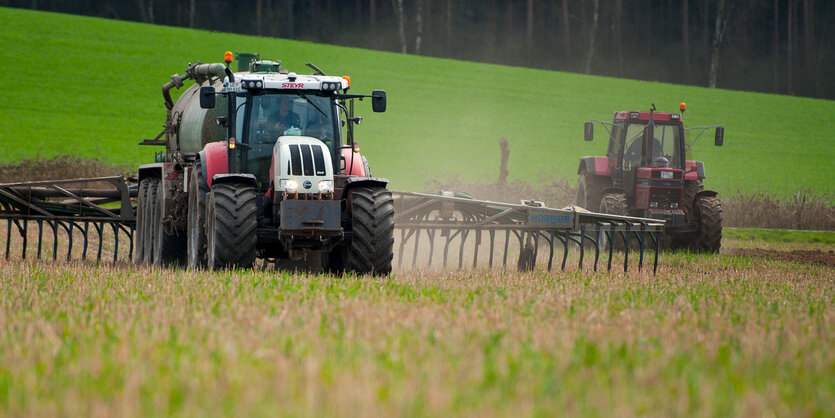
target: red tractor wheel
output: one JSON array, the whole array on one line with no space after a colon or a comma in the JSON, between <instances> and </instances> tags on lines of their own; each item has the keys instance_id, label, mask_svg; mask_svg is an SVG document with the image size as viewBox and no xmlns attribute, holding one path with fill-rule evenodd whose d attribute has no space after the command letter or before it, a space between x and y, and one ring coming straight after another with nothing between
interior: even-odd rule
<instances>
[{"instance_id":1,"label":"red tractor wheel","mask_svg":"<svg viewBox=\"0 0 835 418\"><path fill-rule=\"evenodd\" d=\"M722 214L721 201L715 197L702 197L697 199L696 208L699 217L700 225L697 242L697 251L712 253L718 253L721 247L722 229Z\"/></svg>"}]
</instances>

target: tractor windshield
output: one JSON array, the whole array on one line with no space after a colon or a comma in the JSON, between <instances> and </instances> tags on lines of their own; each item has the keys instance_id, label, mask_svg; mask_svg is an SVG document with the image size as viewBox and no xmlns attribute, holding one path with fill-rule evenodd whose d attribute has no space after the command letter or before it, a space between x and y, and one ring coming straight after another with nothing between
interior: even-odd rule
<instances>
[{"instance_id":1,"label":"tractor windshield","mask_svg":"<svg viewBox=\"0 0 835 418\"><path fill-rule=\"evenodd\" d=\"M654 137L651 141L652 145L652 149L646 150L649 154L647 159L653 164L657 164L660 156L667 160L666 167L682 168L681 149L681 129L680 125L673 125L656 123L654 127ZM630 123L627 127L625 135L624 154L624 168L629 168L639 166L645 150L643 148L643 134L647 125L644 123Z\"/></svg>"},{"instance_id":2,"label":"tractor windshield","mask_svg":"<svg viewBox=\"0 0 835 418\"><path fill-rule=\"evenodd\" d=\"M338 133L332 97L310 92L284 91L279 92L267 91L260 94L248 96L247 112L238 112L238 120L239 137L246 138L247 145L246 160L246 171L255 175L262 188L269 185L269 171L273 149L278 137L286 135L291 136L309 136L321 140L330 148L333 156ZM239 130L246 129L245 133Z\"/></svg>"}]
</instances>

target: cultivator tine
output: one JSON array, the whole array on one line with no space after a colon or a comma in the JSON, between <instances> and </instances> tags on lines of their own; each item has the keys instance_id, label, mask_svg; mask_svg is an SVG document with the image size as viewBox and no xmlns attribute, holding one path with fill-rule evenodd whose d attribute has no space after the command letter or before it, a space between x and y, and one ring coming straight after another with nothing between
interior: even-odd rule
<instances>
[{"instance_id":1,"label":"cultivator tine","mask_svg":"<svg viewBox=\"0 0 835 418\"><path fill-rule=\"evenodd\" d=\"M553 269L557 240L563 246L560 270L567 270L571 244L579 245L578 269L582 270L586 255L585 246L589 241L595 245L593 269L597 271L600 259L601 239L606 238L608 249L607 271L611 271L614 260L615 241L620 238L627 249L632 238L638 240L639 269L642 268L647 233L654 239L654 234L663 230L664 222L659 220L593 213L571 207L563 209L550 209L533 201L521 205L475 200L465 196L448 193L433 195L394 191L395 209L395 229L400 229L397 260L397 266L403 266L407 251L412 255L412 268L428 254L427 267L433 268L434 247L438 244L443 243L443 257L440 268L451 267L457 254L459 270L464 268L465 260L468 268L477 268L482 259L491 270L496 263L496 250L501 251L501 267L506 269L508 256L519 256L518 270L531 270L540 262L549 271ZM624 270L628 270L629 257L628 251L623 254ZM423 244L422 231L426 231L427 244ZM489 245L484 238L486 231L489 235ZM547 243L547 256L543 246ZM451 250L457 244L458 251Z\"/></svg>"}]
</instances>

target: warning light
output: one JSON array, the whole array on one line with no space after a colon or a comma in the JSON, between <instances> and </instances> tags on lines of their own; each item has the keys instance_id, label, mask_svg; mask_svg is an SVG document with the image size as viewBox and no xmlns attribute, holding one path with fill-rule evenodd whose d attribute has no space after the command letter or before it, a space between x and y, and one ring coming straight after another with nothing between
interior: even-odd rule
<instances>
[{"instance_id":1,"label":"warning light","mask_svg":"<svg viewBox=\"0 0 835 418\"><path fill-rule=\"evenodd\" d=\"M224 57L224 59L225 63L230 64L233 60L233 55L231 51L226 51Z\"/></svg>"},{"instance_id":2,"label":"warning light","mask_svg":"<svg viewBox=\"0 0 835 418\"><path fill-rule=\"evenodd\" d=\"M351 81L349 76L342 76L343 79L347 81L348 87L350 87Z\"/></svg>"},{"instance_id":3,"label":"warning light","mask_svg":"<svg viewBox=\"0 0 835 418\"><path fill-rule=\"evenodd\" d=\"M360 145L358 141L354 141L353 146L353 152L355 153L359 153L360 151Z\"/></svg>"},{"instance_id":4,"label":"warning light","mask_svg":"<svg viewBox=\"0 0 835 418\"><path fill-rule=\"evenodd\" d=\"M236 146L236 142L234 137L233 137L229 139L229 143L228 146L230 150L233 149L235 149Z\"/></svg>"},{"instance_id":5,"label":"warning light","mask_svg":"<svg viewBox=\"0 0 835 418\"><path fill-rule=\"evenodd\" d=\"M682 114L684 113L686 109L686 105L685 102L681 102L683 103L680 103L680 111Z\"/></svg>"}]
</instances>

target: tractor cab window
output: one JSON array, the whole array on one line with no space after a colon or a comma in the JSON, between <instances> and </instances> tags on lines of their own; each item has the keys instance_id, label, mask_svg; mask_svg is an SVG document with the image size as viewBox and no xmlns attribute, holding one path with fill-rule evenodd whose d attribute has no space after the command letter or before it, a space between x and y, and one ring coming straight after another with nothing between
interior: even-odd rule
<instances>
[{"instance_id":1,"label":"tractor cab window","mask_svg":"<svg viewBox=\"0 0 835 418\"><path fill-rule=\"evenodd\" d=\"M649 139L651 150L646 150L649 162L652 165L681 168L680 150L680 143L682 139L680 133L680 126L674 125L655 124L653 138ZM640 123L630 123L626 129L624 153L624 169L640 166L645 150L643 148L643 137L646 124Z\"/></svg>"},{"instance_id":2,"label":"tractor cab window","mask_svg":"<svg viewBox=\"0 0 835 418\"><path fill-rule=\"evenodd\" d=\"M336 135L332 99L326 96L318 95L314 92L299 92L291 91L275 92L267 91L261 94L250 96L251 103L247 108L249 112L247 127L248 144L247 155L247 172L255 175L263 189L269 186L269 169L272 162L273 147L280 136L307 136L317 138L326 144L333 151ZM241 121L240 126L245 125Z\"/></svg>"}]
</instances>

